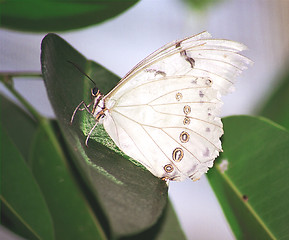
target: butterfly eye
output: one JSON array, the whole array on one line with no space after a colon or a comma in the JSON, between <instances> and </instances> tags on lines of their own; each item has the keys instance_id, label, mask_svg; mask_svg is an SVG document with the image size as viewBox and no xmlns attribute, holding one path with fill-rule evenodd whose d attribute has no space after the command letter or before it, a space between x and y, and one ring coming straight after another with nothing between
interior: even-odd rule
<instances>
[{"instance_id":1,"label":"butterfly eye","mask_svg":"<svg viewBox=\"0 0 289 240\"><path fill-rule=\"evenodd\" d=\"M92 96L95 96L99 93L99 89L96 87L95 87L91 89L91 92Z\"/></svg>"}]
</instances>

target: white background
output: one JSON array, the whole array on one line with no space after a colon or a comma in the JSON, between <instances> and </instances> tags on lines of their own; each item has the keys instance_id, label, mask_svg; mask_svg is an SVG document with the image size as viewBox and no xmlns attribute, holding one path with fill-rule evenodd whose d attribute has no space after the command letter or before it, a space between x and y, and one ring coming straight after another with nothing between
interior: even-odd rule
<instances>
[{"instance_id":1,"label":"white background","mask_svg":"<svg viewBox=\"0 0 289 240\"><path fill-rule=\"evenodd\" d=\"M256 63L240 77L236 86L236 91L231 95L224 97L223 116L239 114L253 114L263 100L267 98L269 93L276 84L276 76L285 64L289 49L288 26L288 13L289 5L288 1L276 0L241 0L221 1L202 11L195 11L180 0L143 0L123 14L104 23L80 30L62 33L57 33L89 59L96 61L121 77L137 63L153 51L171 41L207 30L216 38L225 38L241 42L247 45L250 50L244 53ZM208 183L207 179L203 176L199 182L186 181L179 183L170 183L169 194L188 239L235 239L224 217L217 201ZM40 48L41 40L45 34L34 34L0 29L0 71L27 71L40 72ZM15 84L16 88L44 115L50 117L54 116L53 111L49 104L45 89L42 81L18 78ZM1 84L0 91L10 96Z\"/></svg>"}]
</instances>

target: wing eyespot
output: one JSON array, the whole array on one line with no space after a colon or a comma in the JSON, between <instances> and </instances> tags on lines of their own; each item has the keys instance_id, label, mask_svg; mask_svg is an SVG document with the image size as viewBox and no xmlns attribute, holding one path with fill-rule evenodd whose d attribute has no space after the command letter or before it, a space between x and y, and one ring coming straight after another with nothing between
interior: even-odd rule
<instances>
[{"instance_id":1,"label":"wing eyespot","mask_svg":"<svg viewBox=\"0 0 289 240\"><path fill-rule=\"evenodd\" d=\"M172 165L170 164L168 164L164 166L164 170L168 173L171 173L174 169Z\"/></svg>"},{"instance_id":2,"label":"wing eyespot","mask_svg":"<svg viewBox=\"0 0 289 240\"><path fill-rule=\"evenodd\" d=\"M185 117L183 121L184 126L185 125L189 125L190 123L190 119L187 117Z\"/></svg>"},{"instance_id":3,"label":"wing eyespot","mask_svg":"<svg viewBox=\"0 0 289 240\"><path fill-rule=\"evenodd\" d=\"M184 155L184 150L183 152L182 148L175 148L172 154L172 157L174 161L179 162L183 159Z\"/></svg>"},{"instance_id":4,"label":"wing eyespot","mask_svg":"<svg viewBox=\"0 0 289 240\"><path fill-rule=\"evenodd\" d=\"M183 97L182 93L178 92L177 94L176 92L176 100L179 101L183 98Z\"/></svg>"},{"instance_id":5,"label":"wing eyespot","mask_svg":"<svg viewBox=\"0 0 289 240\"><path fill-rule=\"evenodd\" d=\"M183 131L180 135L180 141L183 143L187 143L189 140L190 136L187 132Z\"/></svg>"},{"instance_id":6,"label":"wing eyespot","mask_svg":"<svg viewBox=\"0 0 289 240\"><path fill-rule=\"evenodd\" d=\"M191 112L191 107L189 105L185 105L183 109L183 111L185 114L186 115L190 114Z\"/></svg>"}]
</instances>

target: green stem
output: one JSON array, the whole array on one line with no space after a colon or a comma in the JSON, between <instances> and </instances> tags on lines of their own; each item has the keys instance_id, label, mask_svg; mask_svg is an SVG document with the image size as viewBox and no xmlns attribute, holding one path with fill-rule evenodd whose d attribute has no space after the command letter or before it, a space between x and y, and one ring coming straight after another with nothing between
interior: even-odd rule
<instances>
[{"instance_id":1,"label":"green stem","mask_svg":"<svg viewBox=\"0 0 289 240\"><path fill-rule=\"evenodd\" d=\"M9 91L21 102L35 119L36 120L39 122L43 121L44 118L40 115L36 109L25 99L19 94L19 92L14 89L13 84L11 84L12 80L12 75L10 75L6 74L8 75L3 75L4 76L3 81L4 84ZM18 74L14 74L13 72L13 76L15 76ZM24 76L22 73L21 76ZM2 73L0 74L2 75ZM30 74L29 76L31 76ZM34 74L33 76L35 76Z\"/></svg>"},{"instance_id":2,"label":"green stem","mask_svg":"<svg viewBox=\"0 0 289 240\"><path fill-rule=\"evenodd\" d=\"M42 74L38 72L28 72L30 71L25 72L21 71L23 72L1 72L0 70L0 76L3 76L4 78L7 77L42 77Z\"/></svg>"}]
</instances>

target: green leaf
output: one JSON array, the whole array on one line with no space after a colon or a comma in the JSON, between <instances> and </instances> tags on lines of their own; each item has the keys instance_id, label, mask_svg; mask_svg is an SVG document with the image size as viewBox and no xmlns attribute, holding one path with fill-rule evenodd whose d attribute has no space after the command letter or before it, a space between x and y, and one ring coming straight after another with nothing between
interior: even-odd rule
<instances>
[{"instance_id":1,"label":"green leaf","mask_svg":"<svg viewBox=\"0 0 289 240\"><path fill-rule=\"evenodd\" d=\"M70 119L75 108L83 100L88 101L90 93L90 87L94 87L92 83L71 64L68 61L72 62L93 78L97 86L103 93L107 92L118 82L119 78L101 66L93 62L87 60L63 40L55 34L48 34L43 40L41 58L43 76L46 84L48 94L63 133L70 147L71 152L76 158L75 162L93 195L97 198L104 211L111 229L111 233L113 237L125 236L138 233L150 227L155 224L162 214L167 202L167 187L165 182L155 177L149 172L143 168L135 165L125 156L119 151L110 138L106 134L101 125L95 130L95 134L90 140L87 148L84 144L87 132L94 125L95 121L86 111L78 112L71 126Z\"/></svg>"},{"instance_id":2,"label":"green leaf","mask_svg":"<svg viewBox=\"0 0 289 240\"><path fill-rule=\"evenodd\" d=\"M1 140L1 199L2 203L1 216L1 223L18 234L28 239L54 239L54 233L52 220L47 206L42 194L31 172L21 154L12 141L10 136L6 132L1 121L1 138L6 140Z\"/></svg>"},{"instance_id":3,"label":"green leaf","mask_svg":"<svg viewBox=\"0 0 289 240\"><path fill-rule=\"evenodd\" d=\"M6 0L4 1L0 1L1 7L0 23L2 27L26 31L42 32L57 31L62 31L85 27L90 25L99 23L114 17L123 12L139 1L137 0L111 0L101 1L97 0L83 1L74 1L70 0L60 1L36 0L24 1Z\"/></svg>"},{"instance_id":4,"label":"green leaf","mask_svg":"<svg viewBox=\"0 0 289 240\"><path fill-rule=\"evenodd\" d=\"M258 113L260 115L264 116L289 129L289 113L288 109L289 101L289 71L287 67L277 82L279 83L277 87L273 90L271 95Z\"/></svg>"},{"instance_id":5,"label":"green leaf","mask_svg":"<svg viewBox=\"0 0 289 240\"><path fill-rule=\"evenodd\" d=\"M209 171L207 175L211 185L217 196L226 216L237 239L283 239L288 238L289 231L288 227L289 217L288 198L289 200L289 176L288 172L289 168L289 132L276 124L263 118L244 116L225 117L223 121L225 134L223 138L223 146L224 152L218 159L214 168Z\"/></svg>"},{"instance_id":6,"label":"green leaf","mask_svg":"<svg viewBox=\"0 0 289 240\"><path fill-rule=\"evenodd\" d=\"M106 239L102 229L90 206L75 180L74 176L59 143L55 137L55 133L51 131L52 127L50 127L49 122L43 121L37 132L31 152L30 162L33 173L44 195L52 217L54 222L56 239Z\"/></svg>"},{"instance_id":7,"label":"green leaf","mask_svg":"<svg viewBox=\"0 0 289 240\"><path fill-rule=\"evenodd\" d=\"M35 132L37 127L37 122L21 108L7 99L5 96L0 95L1 119L3 129L5 129L11 140L16 146L18 150L26 161L28 159L30 148L31 143L34 137Z\"/></svg>"},{"instance_id":8,"label":"green leaf","mask_svg":"<svg viewBox=\"0 0 289 240\"><path fill-rule=\"evenodd\" d=\"M122 238L120 239L123 240L145 240L149 239L160 240L177 239L179 240L186 239L186 238L180 226L172 205L169 201L168 204L166 208L161 217L155 225L145 231L138 234Z\"/></svg>"},{"instance_id":9,"label":"green leaf","mask_svg":"<svg viewBox=\"0 0 289 240\"><path fill-rule=\"evenodd\" d=\"M177 240L185 239L187 239L186 238L181 228L174 210L172 205L169 201L169 203L164 216L162 224L155 239L158 240L179 239ZM152 238L148 238L146 239L150 239Z\"/></svg>"}]
</instances>

